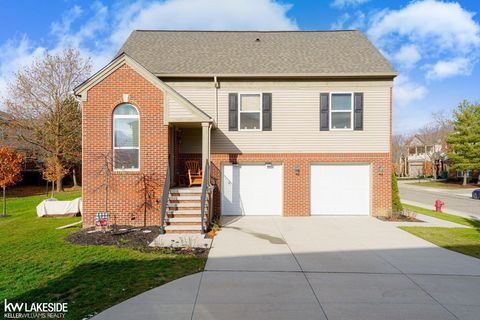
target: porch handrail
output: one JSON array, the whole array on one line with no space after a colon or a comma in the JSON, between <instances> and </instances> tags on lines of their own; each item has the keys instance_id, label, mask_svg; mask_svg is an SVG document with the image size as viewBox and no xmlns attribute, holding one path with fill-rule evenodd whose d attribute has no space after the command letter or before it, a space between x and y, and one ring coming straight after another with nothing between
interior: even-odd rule
<instances>
[{"instance_id":1,"label":"porch handrail","mask_svg":"<svg viewBox=\"0 0 480 320\"><path fill-rule=\"evenodd\" d=\"M207 197L207 192L210 193L210 168L209 161L207 160L204 167L203 174L202 188L201 199L201 222L202 232L205 233L209 230L206 229L208 229L205 224L205 209L207 202L206 203ZM210 209L211 205L209 208Z\"/></svg>"},{"instance_id":2,"label":"porch handrail","mask_svg":"<svg viewBox=\"0 0 480 320\"><path fill-rule=\"evenodd\" d=\"M161 234L165 234L165 221L167 206L168 199L170 187L170 179L171 181L170 174L170 167L168 164L166 174L161 201L161 231L160 229Z\"/></svg>"}]
</instances>

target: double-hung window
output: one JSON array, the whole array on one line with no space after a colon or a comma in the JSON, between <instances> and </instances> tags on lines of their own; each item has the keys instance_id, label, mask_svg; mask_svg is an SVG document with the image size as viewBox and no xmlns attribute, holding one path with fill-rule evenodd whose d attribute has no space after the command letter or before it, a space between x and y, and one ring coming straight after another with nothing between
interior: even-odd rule
<instances>
[{"instance_id":1,"label":"double-hung window","mask_svg":"<svg viewBox=\"0 0 480 320\"><path fill-rule=\"evenodd\" d=\"M331 93L330 98L331 102L330 115L330 129L335 130L352 130L353 124L353 93Z\"/></svg>"},{"instance_id":2,"label":"double-hung window","mask_svg":"<svg viewBox=\"0 0 480 320\"><path fill-rule=\"evenodd\" d=\"M262 129L261 125L262 121L262 95L259 93L241 93L239 96L239 131L261 131Z\"/></svg>"},{"instance_id":3,"label":"double-hung window","mask_svg":"<svg viewBox=\"0 0 480 320\"><path fill-rule=\"evenodd\" d=\"M139 112L132 104L121 104L114 109L113 116L113 164L114 170L123 170L134 171L139 169L139 132L140 134L139 125Z\"/></svg>"}]
</instances>

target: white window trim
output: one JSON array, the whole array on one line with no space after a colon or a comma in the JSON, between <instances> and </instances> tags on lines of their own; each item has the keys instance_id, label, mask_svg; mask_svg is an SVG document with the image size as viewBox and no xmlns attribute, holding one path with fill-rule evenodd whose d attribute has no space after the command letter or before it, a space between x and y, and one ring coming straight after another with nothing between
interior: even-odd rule
<instances>
[{"instance_id":1,"label":"white window trim","mask_svg":"<svg viewBox=\"0 0 480 320\"><path fill-rule=\"evenodd\" d=\"M141 132L140 113L137 107L130 103L123 103L118 105L113 109L112 116L112 123L113 121L112 130L112 149L113 153L112 158L112 168L114 172L140 172L141 160L140 150L141 142ZM138 139L139 139L138 143L138 147L115 147L115 119L138 119ZM138 168L115 168L115 150L138 150ZM123 104L127 104L133 107L137 111L137 115L133 116L134 115L115 115L115 110Z\"/></svg>"},{"instance_id":2,"label":"white window trim","mask_svg":"<svg viewBox=\"0 0 480 320\"><path fill-rule=\"evenodd\" d=\"M259 92L239 92L238 101L238 130L241 131L263 131L263 105L262 107L263 99L263 93ZM241 111L241 96L243 95L259 95L260 97L259 101L260 107L259 111ZM245 129L241 128L241 113L260 113L259 129Z\"/></svg>"},{"instance_id":3,"label":"white window trim","mask_svg":"<svg viewBox=\"0 0 480 320\"><path fill-rule=\"evenodd\" d=\"M330 130L339 131L353 131L354 117L354 111L353 113L354 107L353 105L354 101L354 96L353 92L330 92L329 95L329 128ZM345 110L333 110L332 105L332 95L334 94L350 94L351 96L351 108L350 113L351 115L350 128L333 128L332 125L332 113L346 113L349 111Z\"/></svg>"}]
</instances>

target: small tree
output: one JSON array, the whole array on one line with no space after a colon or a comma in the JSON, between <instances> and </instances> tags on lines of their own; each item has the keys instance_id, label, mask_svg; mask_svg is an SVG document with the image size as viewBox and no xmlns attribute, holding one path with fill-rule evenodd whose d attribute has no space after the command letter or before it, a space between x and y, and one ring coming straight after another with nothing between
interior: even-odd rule
<instances>
[{"instance_id":1,"label":"small tree","mask_svg":"<svg viewBox=\"0 0 480 320\"><path fill-rule=\"evenodd\" d=\"M447 155L453 161L452 169L459 170L464 172L463 179L463 185L467 184L468 175L467 172L471 169L480 169L480 104L472 104L465 99L453 113L453 121L454 131L448 136L447 140L452 152Z\"/></svg>"},{"instance_id":2,"label":"small tree","mask_svg":"<svg viewBox=\"0 0 480 320\"><path fill-rule=\"evenodd\" d=\"M55 187L55 182L63 179L63 178L68 172L68 170L63 166L61 162L57 161L56 157L51 157L46 159L46 167L43 173L43 176L45 180L52 183L52 194L51 196L53 199Z\"/></svg>"},{"instance_id":3,"label":"small tree","mask_svg":"<svg viewBox=\"0 0 480 320\"><path fill-rule=\"evenodd\" d=\"M23 160L23 156L19 153L13 149L8 147L0 147L0 187L2 187L3 195L3 210L2 217L6 217L6 187L14 184L21 180L21 168Z\"/></svg>"},{"instance_id":4,"label":"small tree","mask_svg":"<svg viewBox=\"0 0 480 320\"><path fill-rule=\"evenodd\" d=\"M159 185L159 180L155 173L150 174L142 173L137 183L141 186L139 191L142 199L139 208L143 213L144 217L144 227L146 227L147 219L147 215L151 210L155 208L155 192Z\"/></svg>"},{"instance_id":5,"label":"small tree","mask_svg":"<svg viewBox=\"0 0 480 320\"><path fill-rule=\"evenodd\" d=\"M403 212L403 207L400 200L398 185L397 179L395 173L392 173L392 211L395 215L396 214Z\"/></svg>"}]
</instances>

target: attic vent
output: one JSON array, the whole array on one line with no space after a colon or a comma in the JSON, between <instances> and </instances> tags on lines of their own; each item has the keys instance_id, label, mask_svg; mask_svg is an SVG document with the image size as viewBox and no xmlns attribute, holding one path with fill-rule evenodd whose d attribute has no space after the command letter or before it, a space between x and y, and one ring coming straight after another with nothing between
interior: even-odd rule
<instances>
[{"instance_id":1,"label":"attic vent","mask_svg":"<svg viewBox=\"0 0 480 320\"><path fill-rule=\"evenodd\" d=\"M255 41L256 42L260 42L260 38L256 38Z\"/></svg>"}]
</instances>

